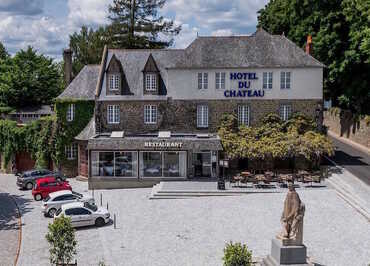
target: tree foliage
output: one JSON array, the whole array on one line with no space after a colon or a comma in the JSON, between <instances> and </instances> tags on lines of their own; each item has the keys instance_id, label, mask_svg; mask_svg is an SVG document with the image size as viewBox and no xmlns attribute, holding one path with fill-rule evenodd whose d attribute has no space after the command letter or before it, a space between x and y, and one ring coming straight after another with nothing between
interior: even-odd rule
<instances>
[{"instance_id":1,"label":"tree foliage","mask_svg":"<svg viewBox=\"0 0 370 266\"><path fill-rule=\"evenodd\" d=\"M324 84L324 91L326 95L331 97L334 102L357 112L369 112L370 90L370 80L367 75L370 71L370 2L362 0L338 0L328 1L316 0L312 1L300 0L275 0L269 2L264 8L259 11L258 25L264 28L272 34L284 34L299 46L303 48L305 44L307 35L311 34L313 38L313 56L326 65Z\"/></svg>"},{"instance_id":2,"label":"tree foliage","mask_svg":"<svg viewBox=\"0 0 370 266\"><path fill-rule=\"evenodd\" d=\"M175 26L173 20L168 20L158 14L158 9L162 8L167 0L154 0L150 1L144 0L114 0L112 4L109 7L109 18L112 23L108 28L110 33L109 35L111 39L110 42L114 47L125 48L165 48L172 44L172 38L168 41L159 39L160 34L171 36L176 35L180 32L181 28L180 26Z\"/></svg>"},{"instance_id":3,"label":"tree foliage","mask_svg":"<svg viewBox=\"0 0 370 266\"><path fill-rule=\"evenodd\" d=\"M89 28L85 26L82 26L80 32L74 32L70 37L70 41L69 45L73 53L73 73L78 73L82 69L84 65L93 64L100 64L101 58L103 51L104 46L107 42L107 35L108 33L105 27L100 27L96 30Z\"/></svg>"},{"instance_id":4,"label":"tree foliage","mask_svg":"<svg viewBox=\"0 0 370 266\"><path fill-rule=\"evenodd\" d=\"M2 43L0 41L0 60L5 59L9 56L9 55L6 49Z\"/></svg>"},{"instance_id":5,"label":"tree foliage","mask_svg":"<svg viewBox=\"0 0 370 266\"><path fill-rule=\"evenodd\" d=\"M224 249L223 265L226 266L249 266L253 265L252 258L252 253L248 248L246 245L239 243L235 243L229 242L231 243L227 243Z\"/></svg>"},{"instance_id":6,"label":"tree foliage","mask_svg":"<svg viewBox=\"0 0 370 266\"><path fill-rule=\"evenodd\" d=\"M243 125L238 128L236 126L237 118L233 115L228 115L224 116L218 131L223 146L226 153L229 158L247 158L261 162L265 160L284 159L290 159L298 156L302 156L313 163L315 165L323 154L333 155L333 146L329 139L316 130L316 125L313 120L308 118L301 114L296 113L286 122L281 121L278 115L274 114L267 115L263 120L260 126L254 127L248 127Z\"/></svg>"},{"instance_id":7,"label":"tree foliage","mask_svg":"<svg viewBox=\"0 0 370 266\"><path fill-rule=\"evenodd\" d=\"M46 104L50 104L55 97L62 91L62 74L58 65L51 59L42 55L37 54L33 48L28 47L28 49L19 51L14 57L8 57L3 60L0 60L0 105L12 107L19 107Z\"/></svg>"},{"instance_id":8,"label":"tree foliage","mask_svg":"<svg viewBox=\"0 0 370 266\"><path fill-rule=\"evenodd\" d=\"M50 251L50 264L62 265L70 263L73 258L73 256L77 254L76 248L77 244L75 237L75 232L73 228L71 223L71 219L62 215L61 217L55 219L54 222L48 225L48 232L45 237L48 242L50 246L49 253Z\"/></svg>"}]
</instances>

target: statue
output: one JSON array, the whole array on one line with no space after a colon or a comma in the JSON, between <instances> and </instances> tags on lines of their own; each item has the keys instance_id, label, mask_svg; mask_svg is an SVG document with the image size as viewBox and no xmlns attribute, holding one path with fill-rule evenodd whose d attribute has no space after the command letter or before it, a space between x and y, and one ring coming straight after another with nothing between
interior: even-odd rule
<instances>
[{"instance_id":1,"label":"statue","mask_svg":"<svg viewBox=\"0 0 370 266\"><path fill-rule=\"evenodd\" d=\"M283 229L281 233L276 237L282 240L283 245L303 245L303 220L305 209L305 205L300 199L298 194L295 190L293 185L291 182L287 184L289 190L285 199L284 204L284 209L281 217L281 221Z\"/></svg>"}]
</instances>

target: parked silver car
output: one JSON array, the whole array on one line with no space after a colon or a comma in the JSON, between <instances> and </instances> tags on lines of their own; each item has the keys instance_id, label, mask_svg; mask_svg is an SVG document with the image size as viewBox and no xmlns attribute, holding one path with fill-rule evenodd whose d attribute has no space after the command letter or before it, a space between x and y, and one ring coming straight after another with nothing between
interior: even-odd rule
<instances>
[{"instance_id":1,"label":"parked silver car","mask_svg":"<svg viewBox=\"0 0 370 266\"><path fill-rule=\"evenodd\" d=\"M49 194L49 196L44 199L41 207L43 212L45 216L54 217L54 215L61 207L64 204L80 201L81 202L87 202L92 205L96 204L93 197L87 195L83 195L73 191L67 190L62 190L60 191L54 192Z\"/></svg>"},{"instance_id":2,"label":"parked silver car","mask_svg":"<svg viewBox=\"0 0 370 266\"><path fill-rule=\"evenodd\" d=\"M92 205L86 202L85 203L81 202L76 202L72 203L63 204L60 209L56 213L53 218L57 218L63 215L71 218L73 228L74 227L88 226L91 225L102 226L109 222L110 218L110 214L107 209L103 208L99 208L95 205Z\"/></svg>"}]
</instances>

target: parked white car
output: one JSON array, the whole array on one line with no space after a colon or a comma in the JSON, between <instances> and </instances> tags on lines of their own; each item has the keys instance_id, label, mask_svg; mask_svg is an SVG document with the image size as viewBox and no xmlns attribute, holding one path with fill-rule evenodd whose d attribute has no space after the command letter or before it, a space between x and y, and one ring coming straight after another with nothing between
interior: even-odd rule
<instances>
[{"instance_id":1,"label":"parked white car","mask_svg":"<svg viewBox=\"0 0 370 266\"><path fill-rule=\"evenodd\" d=\"M85 203L81 202L73 202L75 203L70 203L62 205L60 210L55 213L54 217L56 218L62 215L66 216L71 218L73 228L74 227L88 226L91 225L102 226L109 222L110 218L110 214L107 209L103 208L99 208L95 205L92 205L86 202Z\"/></svg>"},{"instance_id":2,"label":"parked white car","mask_svg":"<svg viewBox=\"0 0 370 266\"><path fill-rule=\"evenodd\" d=\"M61 207L64 204L80 201L81 202L87 202L92 205L95 204L94 198L91 198L93 197L87 195L83 195L73 191L67 190L63 190L55 192L49 194L49 196L44 199L41 207L43 212L45 216L54 217L54 215Z\"/></svg>"}]
</instances>

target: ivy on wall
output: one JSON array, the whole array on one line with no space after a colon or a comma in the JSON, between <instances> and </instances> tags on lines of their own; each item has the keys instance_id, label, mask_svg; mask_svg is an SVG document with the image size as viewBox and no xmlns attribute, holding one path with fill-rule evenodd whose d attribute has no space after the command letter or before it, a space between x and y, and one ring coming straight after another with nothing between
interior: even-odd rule
<instances>
[{"instance_id":1,"label":"ivy on wall","mask_svg":"<svg viewBox=\"0 0 370 266\"><path fill-rule=\"evenodd\" d=\"M74 142L74 138L81 132L91 119L94 111L94 102L90 101L69 99L61 101L59 99L55 104L55 111L56 115L39 119L23 126L18 126L15 121L5 120L0 120L0 152L3 157L3 162L7 165L15 154L19 152L25 151L30 153L32 158L36 161L36 167L47 168L50 158L58 166L64 165L71 166L77 164L76 160L72 161L67 160L65 156L65 146L70 145ZM75 103L75 115L73 121L67 123L66 116L68 104Z\"/></svg>"}]
</instances>

